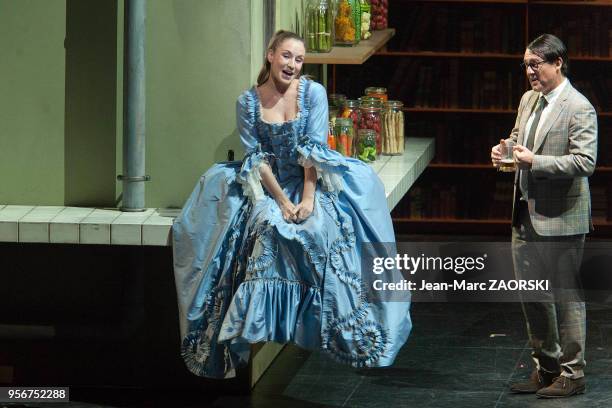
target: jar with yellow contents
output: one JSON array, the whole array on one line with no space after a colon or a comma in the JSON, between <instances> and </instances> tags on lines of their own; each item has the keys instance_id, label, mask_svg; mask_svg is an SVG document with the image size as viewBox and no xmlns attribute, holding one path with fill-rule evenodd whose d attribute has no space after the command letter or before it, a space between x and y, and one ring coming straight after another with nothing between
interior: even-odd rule
<instances>
[{"instance_id":1,"label":"jar with yellow contents","mask_svg":"<svg viewBox=\"0 0 612 408\"><path fill-rule=\"evenodd\" d=\"M348 0L339 0L337 5L336 16L334 21L335 37L334 45L345 46L351 46L357 43L359 37L356 36L356 31L355 18L353 12L355 5L354 1Z\"/></svg>"}]
</instances>

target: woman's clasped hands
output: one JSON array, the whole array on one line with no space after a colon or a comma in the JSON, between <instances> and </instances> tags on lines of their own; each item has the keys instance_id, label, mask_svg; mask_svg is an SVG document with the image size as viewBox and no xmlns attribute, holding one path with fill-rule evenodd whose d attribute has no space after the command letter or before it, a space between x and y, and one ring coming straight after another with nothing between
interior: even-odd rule
<instances>
[{"instance_id":1,"label":"woman's clasped hands","mask_svg":"<svg viewBox=\"0 0 612 408\"><path fill-rule=\"evenodd\" d=\"M314 199L303 199L300 203L296 205L292 203L289 199L285 199L279 204L282 214L283 218L286 222L299 223L303 222L305 220L312 214L314 206Z\"/></svg>"}]
</instances>

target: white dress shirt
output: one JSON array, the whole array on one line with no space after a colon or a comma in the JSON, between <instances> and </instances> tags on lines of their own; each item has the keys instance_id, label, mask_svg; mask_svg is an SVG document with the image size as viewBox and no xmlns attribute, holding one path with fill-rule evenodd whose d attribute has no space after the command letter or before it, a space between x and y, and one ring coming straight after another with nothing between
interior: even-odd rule
<instances>
[{"instance_id":1,"label":"white dress shirt","mask_svg":"<svg viewBox=\"0 0 612 408\"><path fill-rule=\"evenodd\" d=\"M540 97L544 97L548 103L542 111L541 115L535 135L533 145L535 146L539 138L539 133L542 126L545 122L548 116L552 110L554 104L563 90L569 82L567 78L564 79L556 88L551 91L546 95L540 95ZM530 130L535 116L535 108L533 113L532 112L526 124L525 131L524 135L529 135ZM538 100L535 105L536 107L539 100Z\"/></svg>"}]
</instances>

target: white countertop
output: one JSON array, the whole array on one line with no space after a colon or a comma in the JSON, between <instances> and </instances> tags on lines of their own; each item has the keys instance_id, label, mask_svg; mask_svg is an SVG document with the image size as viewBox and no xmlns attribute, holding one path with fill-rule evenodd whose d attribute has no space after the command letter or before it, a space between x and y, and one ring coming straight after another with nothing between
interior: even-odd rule
<instances>
[{"instance_id":1,"label":"white countertop","mask_svg":"<svg viewBox=\"0 0 612 408\"><path fill-rule=\"evenodd\" d=\"M171 246L171 228L174 218L180 213L180 209L148 209L143 212L122 212L117 209L107 209L53 206L0 205L0 242L56 243L73 244L134 245ZM406 138L406 152L400 156L383 156L372 165L384 184L389 209L393 209L428 165L434 155L434 138Z\"/></svg>"}]
</instances>

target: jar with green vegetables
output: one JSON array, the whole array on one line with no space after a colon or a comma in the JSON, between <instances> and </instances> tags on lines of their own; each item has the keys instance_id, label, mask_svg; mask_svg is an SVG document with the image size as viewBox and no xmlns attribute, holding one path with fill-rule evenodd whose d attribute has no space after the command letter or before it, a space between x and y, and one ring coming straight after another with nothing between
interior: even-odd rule
<instances>
[{"instance_id":1,"label":"jar with green vegetables","mask_svg":"<svg viewBox=\"0 0 612 408\"><path fill-rule=\"evenodd\" d=\"M377 156L376 147L376 132L372 129L359 129L358 132L356 146L356 157L361 160L365 162L370 162L375 161Z\"/></svg>"},{"instance_id":2,"label":"jar with green vegetables","mask_svg":"<svg viewBox=\"0 0 612 408\"><path fill-rule=\"evenodd\" d=\"M370 23L371 25L371 9L370 0L360 0L361 22L361 40L368 40L371 36Z\"/></svg>"},{"instance_id":3,"label":"jar with green vegetables","mask_svg":"<svg viewBox=\"0 0 612 408\"><path fill-rule=\"evenodd\" d=\"M371 129L375 131L376 150L377 154L381 154L382 150L381 137L381 117L382 103L380 99L376 97L369 97L367 98L361 98L360 111L359 129Z\"/></svg>"},{"instance_id":4,"label":"jar with green vegetables","mask_svg":"<svg viewBox=\"0 0 612 408\"><path fill-rule=\"evenodd\" d=\"M329 0L308 0L305 12L306 21L305 30L305 34L306 48L308 52L318 52L323 53L331 51L332 45L333 11Z\"/></svg>"}]
</instances>

